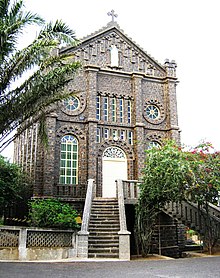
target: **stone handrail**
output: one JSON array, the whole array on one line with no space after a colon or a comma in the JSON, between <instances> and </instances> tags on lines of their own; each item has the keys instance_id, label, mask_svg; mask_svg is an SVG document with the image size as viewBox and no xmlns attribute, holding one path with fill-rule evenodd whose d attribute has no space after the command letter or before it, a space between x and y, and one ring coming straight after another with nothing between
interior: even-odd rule
<instances>
[{"instance_id":1,"label":"stone handrail","mask_svg":"<svg viewBox=\"0 0 220 278\"><path fill-rule=\"evenodd\" d=\"M117 188L118 203L119 207L119 213L120 227L120 231L127 231L126 217L125 212L124 200L124 196L123 181L121 180L116 180Z\"/></svg>"},{"instance_id":2,"label":"stone handrail","mask_svg":"<svg viewBox=\"0 0 220 278\"><path fill-rule=\"evenodd\" d=\"M93 179L89 179L88 182L87 192L86 197L83 214L81 229L78 233L77 250L77 257L84 258L88 258L88 242L89 230L88 232L89 226L90 216L91 212L92 202L95 196L95 188L94 181Z\"/></svg>"},{"instance_id":3,"label":"stone handrail","mask_svg":"<svg viewBox=\"0 0 220 278\"><path fill-rule=\"evenodd\" d=\"M119 213L120 231L118 232L119 238L119 259L128 260L130 260L130 234L132 234L128 231L127 230L126 218L124 200L124 196L123 181L121 180L116 180L117 195L118 199Z\"/></svg>"},{"instance_id":4,"label":"stone handrail","mask_svg":"<svg viewBox=\"0 0 220 278\"><path fill-rule=\"evenodd\" d=\"M93 199L95 194L94 193L95 190L94 181L93 179L89 179L88 182L87 192L86 197L84 208L82 222L81 229L80 233L87 233L88 231L90 216L91 212L92 202Z\"/></svg>"},{"instance_id":5,"label":"stone handrail","mask_svg":"<svg viewBox=\"0 0 220 278\"><path fill-rule=\"evenodd\" d=\"M140 190L138 184L140 184L140 181L136 180L123 180L123 185L124 199L126 204L133 204L137 202L139 195Z\"/></svg>"}]
</instances>

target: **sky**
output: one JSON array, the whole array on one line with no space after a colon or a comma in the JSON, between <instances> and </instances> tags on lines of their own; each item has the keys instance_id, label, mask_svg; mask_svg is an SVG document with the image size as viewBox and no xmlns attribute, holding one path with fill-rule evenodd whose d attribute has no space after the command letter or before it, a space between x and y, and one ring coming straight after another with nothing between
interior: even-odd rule
<instances>
[{"instance_id":1,"label":"sky","mask_svg":"<svg viewBox=\"0 0 220 278\"><path fill-rule=\"evenodd\" d=\"M220 151L220 130L219 126L220 96L219 82L220 47L219 31L220 21L218 0L183 0L137 0L133 1L123 0L64 0L60 1L56 0L24 0L26 9L39 14L47 21L54 21L57 19L61 19L71 27L75 31L77 38L81 38L94 32L107 25L111 18L106 14L113 9L118 16L116 20L120 27L125 33L151 56L161 64L163 64L166 58L177 61L177 75L179 82L177 89L177 98L179 125L181 132L181 143L188 146L195 146L202 141L206 141L211 142L216 150ZM36 35L36 30L32 28L25 33L22 43L25 43ZM11 157L12 153L12 145L4 151L3 155Z\"/></svg>"}]
</instances>

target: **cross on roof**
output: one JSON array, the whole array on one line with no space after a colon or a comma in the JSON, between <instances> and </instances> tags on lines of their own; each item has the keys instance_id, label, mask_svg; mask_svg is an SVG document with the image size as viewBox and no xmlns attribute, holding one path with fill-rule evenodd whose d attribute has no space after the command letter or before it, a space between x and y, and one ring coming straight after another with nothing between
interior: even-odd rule
<instances>
[{"instance_id":1,"label":"cross on roof","mask_svg":"<svg viewBox=\"0 0 220 278\"><path fill-rule=\"evenodd\" d=\"M107 15L112 17L112 22L114 22L114 16L115 18L119 15L115 14L115 11L113 10L111 10L111 11L107 13Z\"/></svg>"}]
</instances>

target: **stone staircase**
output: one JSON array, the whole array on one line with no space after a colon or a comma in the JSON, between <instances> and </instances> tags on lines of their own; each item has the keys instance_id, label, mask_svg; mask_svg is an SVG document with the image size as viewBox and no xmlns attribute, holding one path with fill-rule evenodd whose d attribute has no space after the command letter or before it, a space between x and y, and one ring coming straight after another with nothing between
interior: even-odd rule
<instances>
[{"instance_id":1,"label":"stone staircase","mask_svg":"<svg viewBox=\"0 0 220 278\"><path fill-rule=\"evenodd\" d=\"M91 213L90 217L89 228L88 251L88 258L119 258L119 237L118 233L120 229L119 219L119 215L118 200L115 198L95 198L92 203Z\"/></svg>"}]
</instances>

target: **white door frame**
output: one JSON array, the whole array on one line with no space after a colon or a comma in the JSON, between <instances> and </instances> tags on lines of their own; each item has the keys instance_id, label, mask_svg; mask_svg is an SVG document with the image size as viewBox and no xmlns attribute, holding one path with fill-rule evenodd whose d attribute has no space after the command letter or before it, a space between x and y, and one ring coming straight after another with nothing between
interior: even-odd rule
<instances>
[{"instance_id":1,"label":"white door frame","mask_svg":"<svg viewBox=\"0 0 220 278\"><path fill-rule=\"evenodd\" d=\"M115 180L118 179L127 179L127 159L125 154L123 150L117 147L113 146L105 149L103 153L102 160L102 197L109 198L116 197L116 185Z\"/></svg>"}]
</instances>

